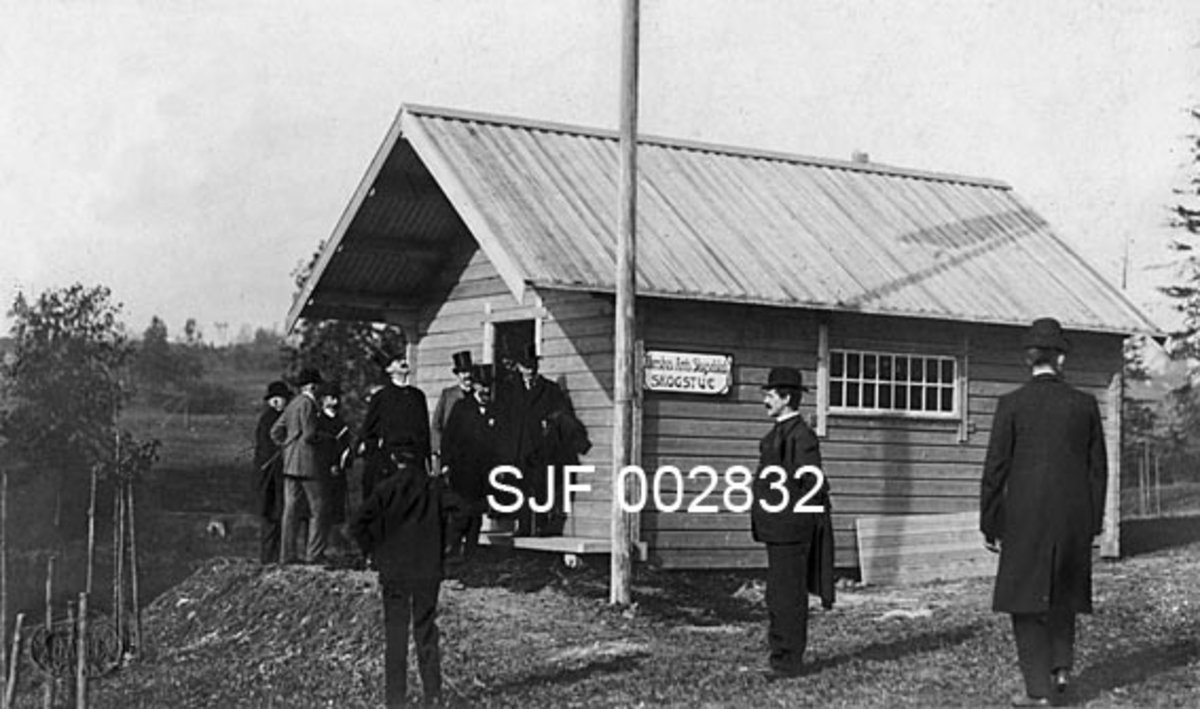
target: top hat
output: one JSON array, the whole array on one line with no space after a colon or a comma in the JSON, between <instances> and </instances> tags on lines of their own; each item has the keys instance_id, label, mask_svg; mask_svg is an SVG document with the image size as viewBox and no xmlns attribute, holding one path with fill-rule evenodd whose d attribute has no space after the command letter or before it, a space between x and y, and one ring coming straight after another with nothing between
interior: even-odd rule
<instances>
[{"instance_id":1,"label":"top hat","mask_svg":"<svg viewBox=\"0 0 1200 709\"><path fill-rule=\"evenodd\" d=\"M453 364L452 372L457 373L473 372L472 356L470 351L459 351L452 354Z\"/></svg>"},{"instance_id":2,"label":"top hat","mask_svg":"<svg viewBox=\"0 0 1200 709\"><path fill-rule=\"evenodd\" d=\"M474 383L484 387L491 387L494 382L493 369L492 365L482 364L477 364L472 367L472 379Z\"/></svg>"},{"instance_id":3,"label":"top hat","mask_svg":"<svg viewBox=\"0 0 1200 709\"><path fill-rule=\"evenodd\" d=\"M272 382L268 385L266 393L263 398L268 399L276 397L281 397L285 399L290 398L291 394L291 390L285 382L276 380Z\"/></svg>"},{"instance_id":4,"label":"top hat","mask_svg":"<svg viewBox=\"0 0 1200 709\"><path fill-rule=\"evenodd\" d=\"M535 367L540 356L537 352L536 346L533 342L529 342L517 353L513 356L516 363L529 368Z\"/></svg>"},{"instance_id":5,"label":"top hat","mask_svg":"<svg viewBox=\"0 0 1200 709\"><path fill-rule=\"evenodd\" d=\"M793 389L801 391L808 391L808 387L804 386L801 373L798 369L791 367L774 367L769 372L767 382L761 387L763 390L774 389Z\"/></svg>"},{"instance_id":6,"label":"top hat","mask_svg":"<svg viewBox=\"0 0 1200 709\"><path fill-rule=\"evenodd\" d=\"M295 378L296 386L301 387L310 384L320 384L323 380L321 374L317 369L309 367L301 369Z\"/></svg>"},{"instance_id":7,"label":"top hat","mask_svg":"<svg viewBox=\"0 0 1200 709\"><path fill-rule=\"evenodd\" d=\"M1042 318L1034 321L1022 339L1022 346L1026 348L1038 348L1056 350L1066 354L1070 349L1070 343L1063 333L1061 325L1055 318Z\"/></svg>"}]
</instances>

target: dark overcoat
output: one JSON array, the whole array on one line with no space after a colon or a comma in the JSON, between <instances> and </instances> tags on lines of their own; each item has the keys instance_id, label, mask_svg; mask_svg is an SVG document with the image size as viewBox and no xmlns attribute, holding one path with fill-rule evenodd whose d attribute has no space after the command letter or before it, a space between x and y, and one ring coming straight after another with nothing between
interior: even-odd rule
<instances>
[{"instance_id":1,"label":"dark overcoat","mask_svg":"<svg viewBox=\"0 0 1200 709\"><path fill-rule=\"evenodd\" d=\"M480 405L476 399L462 399L453 406L444 434L442 461L449 469L449 487L470 514L485 512L491 470L498 464L496 418L489 405Z\"/></svg>"},{"instance_id":2,"label":"dark overcoat","mask_svg":"<svg viewBox=\"0 0 1200 709\"><path fill-rule=\"evenodd\" d=\"M443 536L444 514L439 484L423 470L407 466L390 475L377 484L350 523L351 534L363 552L372 558L385 592L414 582L439 581L443 578Z\"/></svg>"},{"instance_id":3,"label":"dark overcoat","mask_svg":"<svg viewBox=\"0 0 1200 709\"><path fill-rule=\"evenodd\" d=\"M1050 609L1052 588L1055 605L1074 612L1092 612L1091 566L1093 537L1101 532L1107 479L1107 462L1104 435L1096 398L1071 387L1056 376L1039 376L999 399L984 466L981 488L981 530L986 538L1001 540L1001 550L993 601L994 611L1013 613L1041 613Z\"/></svg>"},{"instance_id":4,"label":"dark overcoat","mask_svg":"<svg viewBox=\"0 0 1200 709\"><path fill-rule=\"evenodd\" d=\"M255 438L254 461L259 506L258 511L260 516L277 521L281 517L283 505L283 493L282 482L283 466L282 453L279 446L271 437L271 428L282 413L268 406L264 409L257 422Z\"/></svg>"},{"instance_id":5,"label":"dark overcoat","mask_svg":"<svg viewBox=\"0 0 1200 709\"><path fill-rule=\"evenodd\" d=\"M752 486L753 498L751 510L752 535L755 541L771 544L808 544L808 592L821 597L825 607L831 607L834 601L833 538L829 483L826 479L805 505L822 507L822 512L796 512L795 508L817 483L819 479L808 473L797 477L796 472L805 466L823 467L818 438L799 414L776 424L760 443L760 461ZM764 509L762 503L775 507L781 504L785 493L781 492L777 474L762 474L770 466L778 466L789 473L781 488L786 491L787 506L773 513Z\"/></svg>"},{"instance_id":6,"label":"dark overcoat","mask_svg":"<svg viewBox=\"0 0 1200 709\"><path fill-rule=\"evenodd\" d=\"M552 415L557 412L573 412L570 400L558 385L542 376L536 375L527 389L519 377L509 384L499 389L497 395L498 423L500 427L500 455L503 462L515 465L530 474L544 475L544 467L551 463L546 439Z\"/></svg>"},{"instance_id":7,"label":"dark overcoat","mask_svg":"<svg viewBox=\"0 0 1200 709\"><path fill-rule=\"evenodd\" d=\"M420 463L427 460L431 452L429 415L425 395L419 388L412 386L398 386L390 382L371 395L363 422L360 437L368 455L380 452L401 453Z\"/></svg>"}]
</instances>

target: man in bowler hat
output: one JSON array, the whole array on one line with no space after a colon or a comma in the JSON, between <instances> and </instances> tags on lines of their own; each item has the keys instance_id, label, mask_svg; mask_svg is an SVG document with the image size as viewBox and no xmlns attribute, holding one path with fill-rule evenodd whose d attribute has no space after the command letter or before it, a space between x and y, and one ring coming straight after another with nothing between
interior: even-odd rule
<instances>
[{"instance_id":1,"label":"man in bowler hat","mask_svg":"<svg viewBox=\"0 0 1200 709\"><path fill-rule=\"evenodd\" d=\"M311 515L304 562L321 564L327 546L329 526L324 484L320 470L318 414L319 407L315 395L315 388L323 381L317 369L305 368L298 373L296 384L300 392L287 406L271 429L271 438L283 448L284 502L281 523L281 562L287 564L301 559L295 549L301 497L307 501Z\"/></svg>"},{"instance_id":2,"label":"man in bowler hat","mask_svg":"<svg viewBox=\"0 0 1200 709\"><path fill-rule=\"evenodd\" d=\"M434 410L431 425L431 441L434 470L440 470L442 464L442 441L455 404L462 400L471 398L473 393L472 384L474 369L470 351L459 351L452 355L452 371L457 379L456 383L443 389Z\"/></svg>"},{"instance_id":3,"label":"man in bowler hat","mask_svg":"<svg viewBox=\"0 0 1200 709\"><path fill-rule=\"evenodd\" d=\"M273 381L268 386L263 398L264 406L257 423L255 437L254 464L257 475L257 489L259 502L260 528L260 561L264 564L279 562L280 557L280 522L283 506L283 463L280 446L271 438L271 428L280 416L291 396L291 391L284 381Z\"/></svg>"},{"instance_id":4,"label":"man in bowler hat","mask_svg":"<svg viewBox=\"0 0 1200 709\"><path fill-rule=\"evenodd\" d=\"M1058 321L1045 317L1034 322L1022 340L1026 363L1031 369L1031 379L1020 388L999 398L985 460L981 486L981 528L987 548L1000 554L993 599L993 611L1010 613L1025 692L1012 696L1013 706L1049 706L1051 692L1066 692L1074 659L1076 614L1092 612L1092 538L1102 531L1107 475L1106 449L1097 399L1063 382L1062 370L1070 345Z\"/></svg>"},{"instance_id":5,"label":"man in bowler hat","mask_svg":"<svg viewBox=\"0 0 1200 709\"><path fill-rule=\"evenodd\" d=\"M452 498L447 523L447 554L452 562L470 558L476 550L482 525L482 516L488 510L489 472L498 464L496 427L497 423L491 402L491 367L477 366L472 378L473 394L455 405L446 428L444 440L443 471L448 479L447 497Z\"/></svg>"},{"instance_id":6,"label":"man in bowler hat","mask_svg":"<svg viewBox=\"0 0 1200 709\"><path fill-rule=\"evenodd\" d=\"M822 462L818 439L802 418L799 408L804 387L800 371L791 367L775 367L770 370L767 381L762 387L764 405L775 426L761 439L758 470L752 485L751 521L753 539L766 545L767 561L766 600L769 618L768 634L769 658L768 681L800 676L803 672L803 657L807 644L808 596L810 591L818 593L827 609L833 604L832 561L832 538L828 484L804 467L821 468ZM796 511L796 506L818 484L822 485L805 504L821 508L820 512Z\"/></svg>"}]
</instances>

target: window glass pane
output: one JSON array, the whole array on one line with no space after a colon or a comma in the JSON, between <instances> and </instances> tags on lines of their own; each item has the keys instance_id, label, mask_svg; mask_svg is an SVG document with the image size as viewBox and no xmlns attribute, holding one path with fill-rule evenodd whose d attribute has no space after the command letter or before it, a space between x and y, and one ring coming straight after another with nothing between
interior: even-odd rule
<instances>
[{"instance_id":1,"label":"window glass pane","mask_svg":"<svg viewBox=\"0 0 1200 709\"><path fill-rule=\"evenodd\" d=\"M881 381L892 381L892 369L893 357L889 355L884 355L880 357L879 368L879 377Z\"/></svg>"},{"instance_id":2,"label":"window glass pane","mask_svg":"<svg viewBox=\"0 0 1200 709\"><path fill-rule=\"evenodd\" d=\"M910 369L910 381L915 382L920 382L924 381L924 361L920 358L912 358Z\"/></svg>"},{"instance_id":3,"label":"window glass pane","mask_svg":"<svg viewBox=\"0 0 1200 709\"><path fill-rule=\"evenodd\" d=\"M907 394L908 390L906 385L896 385L894 392L895 397L894 404L895 408L899 410L907 410L908 401Z\"/></svg>"},{"instance_id":4,"label":"window glass pane","mask_svg":"<svg viewBox=\"0 0 1200 709\"><path fill-rule=\"evenodd\" d=\"M946 384L954 383L954 360L946 359L941 362L942 368L942 374L941 381Z\"/></svg>"},{"instance_id":5,"label":"window glass pane","mask_svg":"<svg viewBox=\"0 0 1200 709\"><path fill-rule=\"evenodd\" d=\"M934 386L928 386L925 392L925 410L930 411L940 411L940 400L939 396L940 392L940 387Z\"/></svg>"},{"instance_id":6,"label":"window glass pane","mask_svg":"<svg viewBox=\"0 0 1200 709\"><path fill-rule=\"evenodd\" d=\"M946 387L941 390L942 398L942 405L941 410L945 412L953 412L954 408L953 404L954 396L954 389L950 387Z\"/></svg>"},{"instance_id":7,"label":"window glass pane","mask_svg":"<svg viewBox=\"0 0 1200 709\"><path fill-rule=\"evenodd\" d=\"M906 382L908 379L908 357L898 356L895 359L895 382Z\"/></svg>"},{"instance_id":8,"label":"window glass pane","mask_svg":"<svg viewBox=\"0 0 1200 709\"><path fill-rule=\"evenodd\" d=\"M859 404L859 384L855 382L847 382L846 401L846 406L851 407L857 407Z\"/></svg>"},{"instance_id":9,"label":"window glass pane","mask_svg":"<svg viewBox=\"0 0 1200 709\"><path fill-rule=\"evenodd\" d=\"M830 387L830 405L836 407L843 405L843 383L839 382L831 382Z\"/></svg>"},{"instance_id":10,"label":"window glass pane","mask_svg":"<svg viewBox=\"0 0 1200 709\"><path fill-rule=\"evenodd\" d=\"M892 386L889 384L881 384L879 388L878 404L881 409L892 409Z\"/></svg>"},{"instance_id":11,"label":"window glass pane","mask_svg":"<svg viewBox=\"0 0 1200 709\"><path fill-rule=\"evenodd\" d=\"M910 407L912 411L919 411L923 410L923 387L916 385L910 385L909 400L910 398Z\"/></svg>"},{"instance_id":12,"label":"window glass pane","mask_svg":"<svg viewBox=\"0 0 1200 709\"><path fill-rule=\"evenodd\" d=\"M862 406L865 408L875 408L876 406L875 400L876 386L874 383L867 382L869 383L864 383L863 388Z\"/></svg>"},{"instance_id":13,"label":"window glass pane","mask_svg":"<svg viewBox=\"0 0 1200 709\"><path fill-rule=\"evenodd\" d=\"M863 354L863 376L864 380L873 381L877 379L877 366L878 356L871 354Z\"/></svg>"},{"instance_id":14,"label":"window glass pane","mask_svg":"<svg viewBox=\"0 0 1200 709\"><path fill-rule=\"evenodd\" d=\"M938 382L940 379L939 364L939 360L934 358L930 358L926 360L926 382Z\"/></svg>"},{"instance_id":15,"label":"window glass pane","mask_svg":"<svg viewBox=\"0 0 1200 709\"><path fill-rule=\"evenodd\" d=\"M858 379L860 375L860 355L856 353L848 353L847 358L847 379Z\"/></svg>"},{"instance_id":16,"label":"window glass pane","mask_svg":"<svg viewBox=\"0 0 1200 709\"><path fill-rule=\"evenodd\" d=\"M844 370L844 361L845 355L841 352L831 352L830 373L831 377L840 378L843 376Z\"/></svg>"}]
</instances>

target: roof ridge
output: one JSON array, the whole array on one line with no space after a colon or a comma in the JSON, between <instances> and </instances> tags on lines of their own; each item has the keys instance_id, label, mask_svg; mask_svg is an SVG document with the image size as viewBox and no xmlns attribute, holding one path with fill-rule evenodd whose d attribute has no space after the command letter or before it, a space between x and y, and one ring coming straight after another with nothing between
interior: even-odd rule
<instances>
[{"instance_id":1,"label":"roof ridge","mask_svg":"<svg viewBox=\"0 0 1200 709\"><path fill-rule=\"evenodd\" d=\"M767 160L899 177L962 184L1006 190L1013 189L1007 182L991 178L917 169L872 162L860 162L805 155L747 147L647 134L639 134L639 143L689 151L715 153L745 158ZM450 108L405 103L401 105L401 112L451 120L469 121L613 140L620 139L616 130L558 122Z\"/></svg>"}]
</instances>

